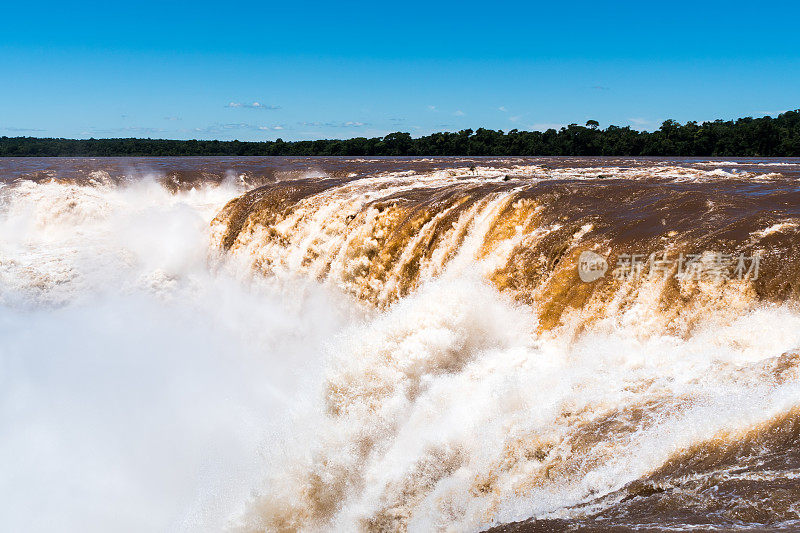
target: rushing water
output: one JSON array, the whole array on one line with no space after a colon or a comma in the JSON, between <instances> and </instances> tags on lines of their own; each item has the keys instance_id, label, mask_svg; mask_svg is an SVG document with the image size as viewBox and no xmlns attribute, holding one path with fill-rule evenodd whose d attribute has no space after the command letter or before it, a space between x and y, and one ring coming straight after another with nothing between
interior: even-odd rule
<instances>
[{"instance_id":1,"label":"rushing water","mask_svg":"<svg viewBox=\"0 0 800 533\"><path fill-rule=\"evenodd\" d=\"M800 160L565 158L143 158L111 159L0 159L0 436L0 529L11 531L330 531L446 531L670 528L795 529L800 525L800 309ZM596 277L584 282L579 265L588 250L606 263ZM619 269L634 254L648 260L627 272Z\"/></svg>"}]
</instances>

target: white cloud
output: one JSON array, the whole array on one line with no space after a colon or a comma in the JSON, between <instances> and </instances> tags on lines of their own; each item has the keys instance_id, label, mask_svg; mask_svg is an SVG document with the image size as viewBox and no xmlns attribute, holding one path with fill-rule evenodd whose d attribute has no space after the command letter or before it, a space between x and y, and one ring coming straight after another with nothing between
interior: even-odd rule
<instances>
[{"instance_id":1,"label":"white cloud","mask_svg":"<svg viewBox=\"0 0 800 533\"><path fill-rule=\"evenodd\" d=\"M42 129L33 128L15 127L2 127L0 129L11 132L16 132L20 133L27 132L43 132L47 130Z\"/></svg>"},{"instance_id":2,"label":"white cloud","mask_svg":"<svg viewBox=\"0 0 800 533\"><path fill-rule=\"evenodd\" d=\"M536 123L529 126L531 130L544 131L549 129L553 129L558 130L565 126L564 124L556 123Z\"/></svg>"},{"instance_id":3,"label":"white cloud","mask_svg":"<svg viewBox=\"0 0 800 533\"><path fill-rule=\"evenodd\" d=\"M354 121L332 122L322 122L317 121L313 122L299 122L300 125L304 126L319 127L342 128L354 128L368 126L368 123Z\"/></svg>"},{"instance_id":4,"label":"white cloud","mask_svg":"<svg viewBox=\"0 0 800 533\"><path fill-rule=\"evenodd\" d=\"M246 103L230 101L225 107L232 108L243 108L256 109L275 110L280 109L280 106L270 105L265 105L261 103L256 101L251 103Z\"/></svg>"},{"instance_id":5,"label":"white cloud","mask_svg":"<svg viewBox=\"0 0 800 533\"><path fill-rule=\"evenodd\" d=\"M530 131L545 131L549 129L554 129L558 130L564 126L564 124L558 123L529 123L530 119L524 120L529 113L517 115L507 117L509 121L516 124L518 129L519 128Z\"/></svg>"},{"instance_id":6,"label":"white cloud","mask_svg":"<svg viewBox=\"0 0 800 533\"><path fill-rule=\"evenodd\" d=\"M776 111L758 111L757 110L756 115L767 116L777 117L779 115L788 111L790 110L788 109L782 109L784 110Z\"/></svg>"},{"instance_id":7,"label":"white cloud","mask_svg":"<svg viewBox=\"0 0 800 533\"><path fill-rule=\"evenodd\" d=\"M166 130L161 128L134 126L128 126L127 127L100 129L96 128L92 128L88 131L80 133L83 135L110 135L114 136L119 135L158 135L166 132Z\"/></svg>"},{"instance_id":8,"label":"white cloud","mask_svg":"<svg viewBox=\"0 0 800 533\"><path fill-rule=\"evenodd\" d=\"M499 109L498 110L502 112L507 112L507 110L505 106L501 106L497 108Z\"/></svg>"},{"instance_id":9,"label":"white cloud","mask_svg":"<svg viewBox=\"0 0 800 533\"><path fill-rule=\"evenodd\" d=\"M194 132L212 134L222 134L233 131L261 131L271 129L267 126L262 126L246 123L227 123L223 124L218 123L203 127L197 127L193 129Z\"/></svg>"},{"instance_id":10,"label":"white cloud","mask_svg":"<svg viewBox=\"0 0 800 533\"><path fill-rule=\"evenodd\" d=\"M453 113L455 117L456 116L465 116L465 114L462 110L458 110Z\"/></svg>"}]
</instances>

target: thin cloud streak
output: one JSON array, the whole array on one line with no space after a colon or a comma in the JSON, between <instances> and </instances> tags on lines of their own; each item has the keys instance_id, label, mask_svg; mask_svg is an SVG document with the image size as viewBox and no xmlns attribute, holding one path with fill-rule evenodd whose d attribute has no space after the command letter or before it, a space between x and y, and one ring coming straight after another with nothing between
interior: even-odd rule
<instances>
[{"instance_id":1,"label":"thin cloud streak","mask_svg":"<svg viewBox=\"0 0 800 533\"><path fill-rule=\"evenodd\" d=\"M258 102L246 103L230 101L225 107L228 108L238 108L255 109L272 110L276 110L280 109L280 106L272 105L265 105Z\"/></svg>"},{"instance_id":2,"label":"thin cloud streak","mask_svg":"<svg viewBox=\"0 0 800 533\"><path fill-rule=\"evenodd\" d=\"M355 121L333 122L321 122L318 121L314 122L299 122L298 124L302 126L309 127L320 127L343 128L358 128L367 126L371 125L368 123Z\"/></svg>"},{"instance_id":3,"label":"thin cloud streak","mask_svg":"<svg viewBox=\"0 0 800 533\"><path fill-rule=\"evenodd\" d=\"M14 127L2 127L1 130L18 133L33 132L43 132L47 130L34 128Z\"/></svg>"}]
</instances>

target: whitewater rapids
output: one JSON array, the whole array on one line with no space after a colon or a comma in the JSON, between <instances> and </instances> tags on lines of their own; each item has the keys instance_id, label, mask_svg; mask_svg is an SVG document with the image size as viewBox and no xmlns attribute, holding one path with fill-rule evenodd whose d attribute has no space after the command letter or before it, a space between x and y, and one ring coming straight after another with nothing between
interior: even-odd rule
<instances>
[{"instance_id":1,"label":"whitewater rapids","mask_svg":"<svg viewBox=\"0 0 800 533\"><path fill-rule=\"evenodd\" d=\"M187 181L160 171L125 170L119 179L99 161L82 161L80 180L60 169L0 181L0 491L0 528L9 531L408 531L556 530L570 526L784 528L800 527L800 455L795 452L800 424L800 312L797 308L798 187L791 171L733 162L423 161L386 169L383 162L338 160L278 177L223 171ZM664 250L763 254L759 279L683 282L674 278L580 282L575 268L582 249L611 258L628 251Z\"/></svg>"}]
</instances>

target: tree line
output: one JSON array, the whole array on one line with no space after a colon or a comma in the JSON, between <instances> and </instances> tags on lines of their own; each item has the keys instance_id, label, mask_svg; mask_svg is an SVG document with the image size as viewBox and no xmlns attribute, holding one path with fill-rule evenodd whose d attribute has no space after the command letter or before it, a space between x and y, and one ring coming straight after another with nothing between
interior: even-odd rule
<instances>
[{"instance_id":1,"label":"tree line","mask_svg":"<svg viewBox=\"0 0 800 533\"><path fill-rule=\"evenodd\" d=\"M558 130L535 131L476 129L467 129L456 132L443 132L415 138L408 133L397 132L381 137L286 142L282 140L257 142L206 140L179 140L124 138L79 140L58 138L0 137L0 156L87 156L91 157L114 156L519 156L525 155L598 156L753 156L757 157L800 156L800 109L783 113L775 117L741 118L734 121L690 122L683 124L668 119L655 132L638 131L628 127L609 126L602 130L596 121L590 120L584 125L571 124Z\"/></svg>"}]
</instances>

